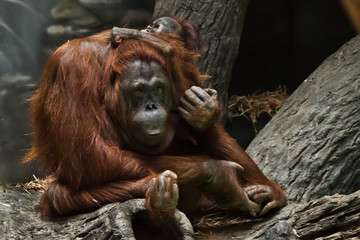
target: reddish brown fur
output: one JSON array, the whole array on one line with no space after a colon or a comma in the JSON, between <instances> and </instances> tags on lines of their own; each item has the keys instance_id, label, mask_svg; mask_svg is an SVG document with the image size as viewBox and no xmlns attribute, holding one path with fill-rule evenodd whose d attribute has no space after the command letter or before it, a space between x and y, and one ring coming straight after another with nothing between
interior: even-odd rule
<instances>
[{"instance_id":1,"label":"reddish brown fur","mask_svg":"<svg viewBox=\"0 0 360 240\"><path fill-rule=\"evenodd\" d=\"M204 42L199 32L192 23L185 19L175 16L174 19L180 24L182 29L180 33L179 34L180 37L183 41L187 49L192 50L197 52L201 52L201 51L204 46Z\"/></svg>"},{"instance_id":2,"label":"reddish brown fur","mask_svg":"<svg viewBox=\"0 0 360 240\"><path fill-rule=\"evenodd\" d=\"M145 197L149 180L168 168L177 174L180 191L180 208L187 209L190 205L194 205L196 200L203 191L201 187L204 183L203 164L225 159L241 164L245 169L240 178L241 186L263 184L273 186L280 198L285 198L283 191L279 186L266 178L256 165L219 124L215 124L204 131L191 133L198 143L197 147L187 141L181 141L175 138L164 154L156 156L148 156L132 151L126 145L120 134L124 129L123 118L119 105L122 104L121 87L122 75L131 62L139 58L146 61L156 60L166 71L173 86L173 110L184 91L194 85L200 85L205 76L199 74L196 68L196 54L187 50L175 36L165 36L171 43L177 61L181 61L181 83L176 83L168 61L160 54L146 43L136 40L123 40L116 49L110 44L110 32L106 31L87 38L69 41L55 51L45 67L39 88L31 100L30 112L34 126L34 145L23 161L40 159L53 174L56 179L42 197L40 204L41 216L68 215L95 209L107 203L124 201L132 198ZM229 190L225 186L215 194L226 194ZM174 122L174 128L181 132L180 128ZM176 112L170 113L179 119Z\"/></svg>"}]
</instances>

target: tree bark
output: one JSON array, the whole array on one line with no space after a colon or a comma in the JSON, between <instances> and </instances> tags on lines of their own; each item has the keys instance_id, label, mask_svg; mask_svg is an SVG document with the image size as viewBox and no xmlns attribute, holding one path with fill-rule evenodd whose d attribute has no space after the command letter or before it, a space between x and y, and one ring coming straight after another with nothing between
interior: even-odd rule
<instances>
[{"instance_id":1,"label":"tree bark","mask_svg":"<svg viewBox=\"0 0 360 240\"><path fill-rule=\"evenodd\" d=\"M246 239L251 240L255 239L264 240L270 240L274 239L279 240L312 239L321 240L330 239L334 240L341 239L359 239L360 235L360 191L347 195L338 195L328 196L309 202L298 204L293 203L284 208L275 215L266 217L259 219L242 220L243 223L231 226L226 226L208 229L199 239L214 239L218 240L225 239Z\"/></svg>"},{"instance_id":2,"label":"tree bark","mask_svg":"<svg viewBox=\"0 0 360 240\"><path fill-rule=\"evenodd\" d=\"M154 231L141 224L132 221L135 220L149 222L145 205L145 199L135 199L122 203L115 203L106 205L94 212L82 214L66 218L61 218L46 220L42 220L35 209L39 202L42 194L41 192L21 190L11 186L3 185L0 194L0 233L1 239L106 239L129 240L141 239L148 240L170 239L177 235L179 239L188 240L193 239L193 229L191 223L183 213L177 211L177 220L174 224L178 232L173 234L174 236L160 232L160 228Z\"/></svg>"},{"instance_id":3,"label":"tree bark","mask_svg":"<svg viewBox=\"0 0 360 240\"><path fill-rule=\"evenodd\" d=\"M228 89L231 78L233 64L237 56L244 19L245 14L249 0L221 0L217 1L209 0L198 1L190 0L157 0L155 5L154 18L165 16L179 16L184 19L191 21L200 32L204 38L207 45L203 53L199 62L199 67L201 72L209 75L212 77L206 84L207 87L213 88L218 91L219 100L222 108L221 120L224 124L226 117L228 94Z\"/></svg>"},{"instance_id":4,"label":"tree bark","mask_svg":"<svg viewBox=\"0 0 360 240\"><path fill-rule=\"evenodd\" d=\"M247 151L267 176L280 184L285 190L289 200L297 202L306 202L327 195L332 195L336 193L348 194L360 189L360 49L360 36L357 36L324 61L303 83L290 97L279 111L251 143Z\"/></svg>"},{"instance_id":5,"label":"tree bark","mask_svg":"<svg viewBox=\"0 0 360 240\"><path fill-rule=\"evenodd\" d=\"M28 192L4 185L0 195L0 235L2 239L86 239L149 240L176 239L147 228L149 221L138 221L142 216L146 216L146 211L144 207L144 199L129 200L128 202L108 204L96 211L67 218L48 220L41 220L38 213L34 209L41 197L42 193L33 191ZM353 237L354 240L360 236L360 190L350 195L336 195L324 197L310 202L299 204L290 204L274 215L259 219L244 219L242 224L234 224L223 227L211 227L200 233L196 234L195 239L213 239L217 240L228 239L276 239L280 240L299 239L349 239ZM183 214L178 225L180 239L188 240L193 239L190 223Z\"/></svg>"}]
</instances>

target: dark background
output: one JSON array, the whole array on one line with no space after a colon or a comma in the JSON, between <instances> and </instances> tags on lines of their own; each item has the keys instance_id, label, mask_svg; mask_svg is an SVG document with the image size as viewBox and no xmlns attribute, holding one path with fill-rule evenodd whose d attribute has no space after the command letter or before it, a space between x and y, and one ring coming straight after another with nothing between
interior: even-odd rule
<instances>
[{"instance_id":1,"label":"dark background","mask_svg":"<svg viewBox=\"0 0 360 240\"><path fill-rule=\"evenodd\" d=\"M99 1L75 0L38 0L12 1L2 0L0 4L0 183L10 182L14 183L31 180L33 174L39 177L45 174L38 171L36 166L19 164L21 159L29 145L31 129L27 116L25 99L29 98L37 86L43 65L54 50L69 39L86 36L113 26L144 27L151 21L154 0L133 1L127 0ZM274 91L279 85L286 86L289 94L294 91L319 64L342 45L356 35L339 0L250 0L246 16L237 60L234 66L228 95L245 95L256 92ZM233 118L226 126L231 135L245 148L255 135L251 122L244 118ZM258 131L271 118L266 115L260 118L256 127Z\"/></svg>"},{"instance_id":2,"label":"dark background","mask_svg":"<svg viewBox=\"0 0 360 240\"><path fill-rule=\"evenodd\" d=\"M245 18L245 23L241 38L238 57L235 63L229 90L229 97L233 94L240 95L245 95L256 92L274 91L279 86L286 86L288 94L292 93L326 58L346 42L356 35L340 1L341 0L277 0L273 1L259 0L250 0ZM255 135L254 127L250 121L243 117L231 119L227 124L227 129L237 140L243 148L247 147ZM255 126L259 131L271 118L265 113Z\"/></svg>"}]
</instances>

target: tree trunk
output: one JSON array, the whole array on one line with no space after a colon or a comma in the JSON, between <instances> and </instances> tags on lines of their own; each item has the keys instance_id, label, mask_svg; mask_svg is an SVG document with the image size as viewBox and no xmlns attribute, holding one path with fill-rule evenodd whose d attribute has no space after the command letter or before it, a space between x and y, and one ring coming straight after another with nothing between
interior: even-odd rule
<instances>
[{"instance_id":1,"label":"tree trunk","mask_svg":"<svg viewBox=\"0 0 360 240\"><path fill-rule=\"evenodd\" d=\"M217 90L222 109L221 122L225 122L228 96L228 89L231 78L233 64L237 56L244 19L246 10L249 0L221 0L217 1L207 0L203 1L185 0L157 0L155 5L154 16L155 18L163 16L179 16L190 21L194 24L203 36L207 44L207 46L199 62L199 67L201 72L210 75L212 78L206 83L207 87L213 88Z\"/></svg>"},{"instance_id":2,"label":"tree trunk","mask_svg":"<svg viewBox=\"0 0 360 240\"><path fill-rule=\"evenodd\" d=\"M328 195L332 195L336 193L348 194L360 189L360 44L360 36L357 36L324 61L315 72L311 74L293 94L279 111L251 143L247 151L267 176L280 184L285 190L289 200L297 202L304 202Z\"/></svg>"}]
</instances>

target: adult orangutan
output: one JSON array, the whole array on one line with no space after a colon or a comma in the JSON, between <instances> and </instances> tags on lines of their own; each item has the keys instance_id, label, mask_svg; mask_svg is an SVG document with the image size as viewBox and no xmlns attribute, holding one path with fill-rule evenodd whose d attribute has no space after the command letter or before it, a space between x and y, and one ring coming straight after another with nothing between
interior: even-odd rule
<instances>
[{"instance_id":1,"label":"adult orangutan","mask_svg":"<svg viewBox=\"0 0 360 240\"><path fill-rule=\"evenodd\" d=\"M206 78L197 71L196 64L197 54L185 48L181 40L172 34L146 35L143 40L117 38L116 44L110 40L113 35L109 30L86 38L69 41L56 50L47 63L38 90L31 99L30 111L34 126L34 145L24 160L40 159L53 174L55 179L40 201L40 209L42 216L68 215L95 209L107 203L124 201L128 199L146 197L148 210L155 214L170 214L177 207L186 213L197 208L200 197L205 196L213 200L221 207L246 211L262 216L271 209L283 207L287 203L282 189L275 183L267 179L252 160L224 130L215 120L219 110L215 92L200 88L202 80ZM117 33L123 34L130 38L127 31L121 28ZM174 60L182 60L174 66Z\"/></svg>"}]
</instances>

